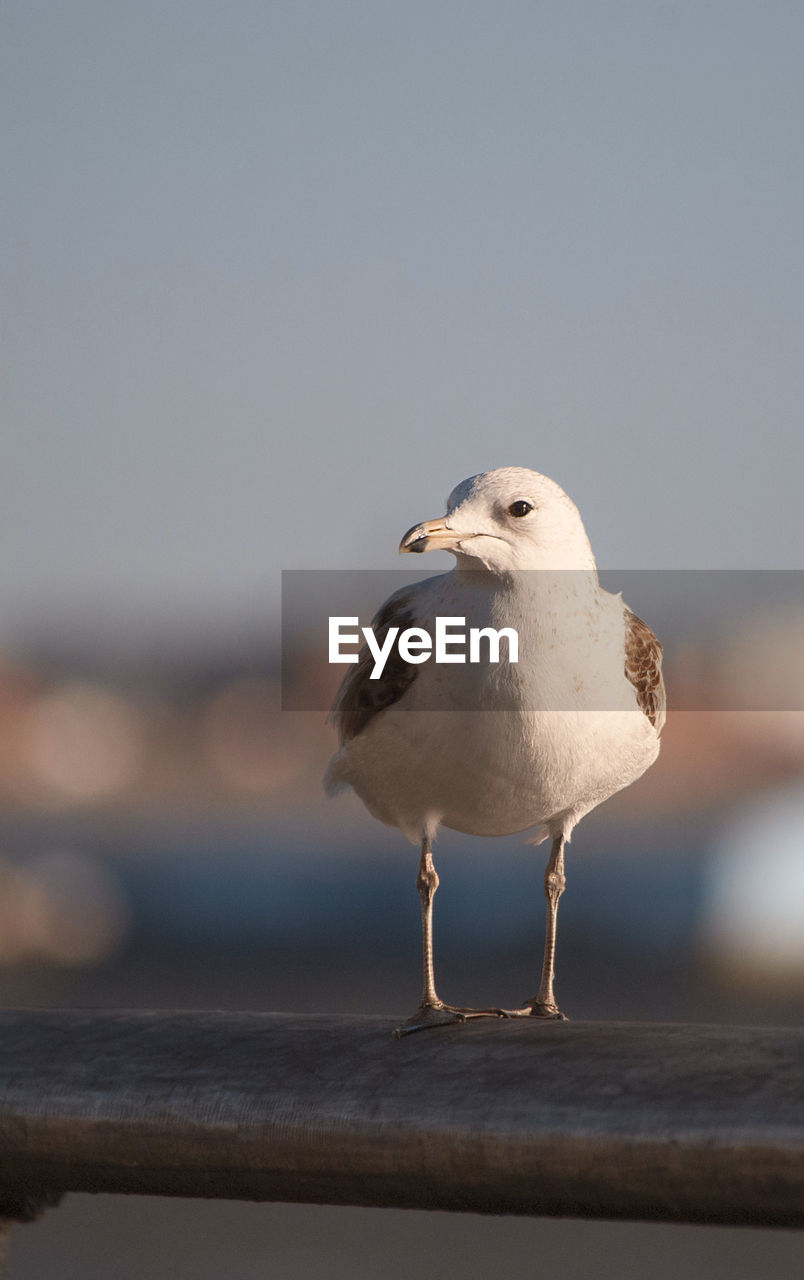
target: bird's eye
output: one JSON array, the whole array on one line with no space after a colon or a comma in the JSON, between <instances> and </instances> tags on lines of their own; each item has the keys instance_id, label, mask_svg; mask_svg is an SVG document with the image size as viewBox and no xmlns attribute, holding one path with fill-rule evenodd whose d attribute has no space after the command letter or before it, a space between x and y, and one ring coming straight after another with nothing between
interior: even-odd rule
<instances>
[{"instance_id":1,"label":"bird's eye","mask_svg":"<svg viewBox=\"0 0 804 1280\"><path fill-rule=\"evenodd\" d=\"M526 516L533 508L532 504L524 500L518 500L511 504L507 511L509 515L520 518Z\"/></svg>"}]
</instances>

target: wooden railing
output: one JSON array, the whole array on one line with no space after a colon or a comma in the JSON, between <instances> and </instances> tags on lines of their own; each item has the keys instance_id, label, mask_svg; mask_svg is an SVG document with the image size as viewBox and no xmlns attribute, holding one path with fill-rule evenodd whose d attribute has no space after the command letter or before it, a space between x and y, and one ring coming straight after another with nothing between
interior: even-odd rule
<instances>
[{"instance_id":1,"label":"wooden railing","mask_svg":"<svg viewBox=\"0 0 804 1280\"><path fill-rule=\"evenodd\" d=\"M622 1023L479 1022L392 1039L392 1018L217 1013L17 1011L0 1013L0 1214L20 1220L68 1191L235 1198L488 1212L791 1226L804 1224L804 1033L800 1030Z\"/></svg>"}]
</instances>

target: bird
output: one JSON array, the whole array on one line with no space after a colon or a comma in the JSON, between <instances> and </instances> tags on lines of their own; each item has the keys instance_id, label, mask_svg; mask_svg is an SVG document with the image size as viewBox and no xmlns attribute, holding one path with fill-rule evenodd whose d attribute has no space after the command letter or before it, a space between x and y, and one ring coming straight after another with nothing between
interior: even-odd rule
<instances>
[{"instance_id":1,"label":"bird","mask_svg":"<svg viewBox=\"0 0 804 1280\"><path fill-rule=\"evenodd\" d=\"M507 661L500 641L498 661L458 661L408 660L396 646L377 679L370 646L364 645L340 686L330 714L340 740L324 778L328 794L352 788L375 819L399 829L420 851L417 879L421 910L423 972L421 997L414 1015L395 1029L395 1036L481 1017L564 1019L554 991L558 904L566 886L565 850L577 822L599 804L640 777L657 758L666 711L661 645L651 629L614 594L601 588L594 555L577 506L554 480L526 467L501 467L469 477L452 489L445 515L416 524L403 535L398 552L406 554L442 549L456 557L453 569L396 590L379 608L371 625L377 644L384 644L393 629L419 628L431 635L437 617L464 621L469 627L510 629ZM493 837L525 832L532 844L551 841L544 881L546 919L544 952L539 990L518 1009L478 1008L444 1003L437 993L434 971L433 900L439 884L432 849L441 826L472 836ZM510 631L517 637L518 661L512 661Z\"/></svg>"}]
</instances>

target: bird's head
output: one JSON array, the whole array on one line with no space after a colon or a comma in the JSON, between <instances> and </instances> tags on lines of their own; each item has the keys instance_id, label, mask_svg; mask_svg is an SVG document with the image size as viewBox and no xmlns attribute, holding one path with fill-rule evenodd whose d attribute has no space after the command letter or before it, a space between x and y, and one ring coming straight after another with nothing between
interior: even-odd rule
<instances>
[{"instance_id":1,"label":"bird's head","mask_svg":"<svg viewBox=\"0 0 804 1280\"><path fill-rule=\"evenodd\" d=\"M594 557L577 508L560 486L546 476L526 468L506 467L476 475L460 483L450 495L445 516L415 525L402 537L399 553L444 549L456 555L459 568L484 569L497 574L530 569L594 569Z\"/></svg>"}]
</instances>

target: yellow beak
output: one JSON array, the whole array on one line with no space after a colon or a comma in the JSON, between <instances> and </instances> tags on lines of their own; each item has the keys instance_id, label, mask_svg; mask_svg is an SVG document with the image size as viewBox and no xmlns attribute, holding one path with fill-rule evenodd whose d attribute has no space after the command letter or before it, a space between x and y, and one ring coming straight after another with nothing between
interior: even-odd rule
<instances>
[{"instance_id":1,"label":"yellow beak","mask_svg":"<svg viewBox=\"0 0 804 1280\"><path fill-rule=\"evenodd\" d=\"M468 535L447 528L445 516L418 524L406 532L399 545L399 553L420 553L426 551L440 549L450 550L456 548L459 542Z\"/></svg>"}]
</instances>

